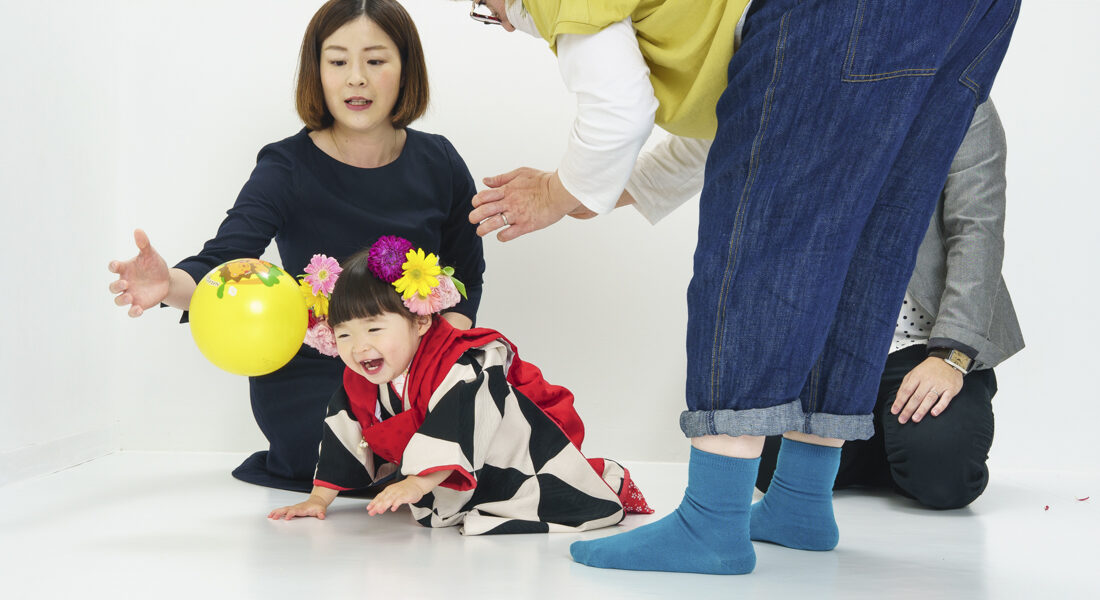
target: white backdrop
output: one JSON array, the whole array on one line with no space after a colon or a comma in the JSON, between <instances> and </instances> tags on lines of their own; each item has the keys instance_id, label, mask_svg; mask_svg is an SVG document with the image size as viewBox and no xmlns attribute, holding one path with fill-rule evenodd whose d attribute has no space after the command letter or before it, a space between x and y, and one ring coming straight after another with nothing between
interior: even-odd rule
<instances>
[{"instance_id":1,"label":"white backdrop","mask_svg":"<svg viewBox=\"0 0 1100 600\"><path fill-rule=\"evenodd\" d=\"M155 310L133 321L109 301L107 261L134 255L130 231L141 226L170 263L196 251L213 232L244 182L262 145L293 134L301 126L293 110L293 82L300 36L319 1L235 0L161 4L124 0L96 3L62 0L51 3L0 3L0 119L6 139L0 150L1 249L8 262L0 364L0 482L81 462L115 449L250 451L264 446L250 413L246 380L219 372L199 355L175 310ZM1029 347L1000 368L994 467L1094 469L1100 452L1087 439L1100 415L1100 394L1084 375L1096 367L1099 327L1094 316L1098 208L1092 184L1100 124L1094 106L1100 95L1100 53L1092 40L1100 18L1095 2L1027 2L994 93L1010 141L1006 273ZM510 244L486 241L487 274L480 323L504 331L551 381L572 388L588 431L588 452L636 460L683 461L688 450L675 421L683 406L685 301L697 223L693 202L654 228L630 208L591 222L567 222ZM552 54L536 39L476 24L464 17L469 5L441 0L406 0L424 41L432 85L432 108L414 127L448 136L478 179L522 166L553 169L564 148L574 104L560 82Z\"/></svg>"}]
</instances>

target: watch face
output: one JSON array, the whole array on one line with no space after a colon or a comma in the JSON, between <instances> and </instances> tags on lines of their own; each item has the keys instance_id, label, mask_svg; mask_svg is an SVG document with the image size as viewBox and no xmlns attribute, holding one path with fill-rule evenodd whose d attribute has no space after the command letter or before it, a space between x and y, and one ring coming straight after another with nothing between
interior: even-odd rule
<instances>
[{"instance_id":1,"label":"watch face","mask_svg":"<svg viewBox=\"0 0 1100 600\"><path fill-rule=\"evenodd\" d=\"M968 370L972 360L965 354L957 350L952 350L946 358L949 361L957 365L963 369Z\"/></svg>"}]
</instances>

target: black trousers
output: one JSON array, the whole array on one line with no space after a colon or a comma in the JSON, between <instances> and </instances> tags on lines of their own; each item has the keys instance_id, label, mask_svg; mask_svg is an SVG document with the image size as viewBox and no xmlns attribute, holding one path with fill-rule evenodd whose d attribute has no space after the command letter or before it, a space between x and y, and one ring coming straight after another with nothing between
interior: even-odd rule
<instances>
[{"instance_id":1,"label":"black trousers","mask_svg":"<svg viewBox=\"0 0 1100 600\"><path fill-rule=\"evenodd\" d=\"M927 346L915 345L890 354L884 369L874 410L875 432L871 439L844 442L834 490L858 486L892 488L930 508L947 509L966 507L983 492L988 482L987 460L994 433L994 418L991 401L997 390L995 374L992 369L973 372L965 376L962 389L946 410L937 417L927 414L920 423L899 424L890 409L904 376L926 358ZM773 475L781 441L780 435L766 438L756 486L766 492Z\"/></svg>"}]
</instances>

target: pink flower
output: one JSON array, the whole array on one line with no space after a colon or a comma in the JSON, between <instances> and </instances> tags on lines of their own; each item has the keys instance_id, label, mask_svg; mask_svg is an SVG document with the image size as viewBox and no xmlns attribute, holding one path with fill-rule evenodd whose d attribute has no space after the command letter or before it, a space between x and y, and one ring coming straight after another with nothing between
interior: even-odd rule
<instances>
[{"instance_id":1,"label":"pink flower","mask_svg":"<svg viewBox=\"0 0 1100 600\"><path fill-rule=\"evenodd\" d=\"M320 353L324 355L335 357L339 355L333 331L326 320L319 320L313 325L307 328L304 343L315 349Z\"/></svg>"},{"instance_id":2,"label":"pink flower","mask_svg":"<svg viewBox=\"0 0 1100 600\"><path fill-rule=\"evenodd\" d=\"M372 245L369 251L368 267L378 278L388 283L392 283L402 277L402 265L405 261L407 252L413 249L413 245L406 239L396 236L382 236Z\"/></svg>"},{"instance_id":3,"label":"pink flower","mask_svg":"<svg viewBox=\"0 0 1100 600\"><path fill-rule=\"evenodd\" d=\"M450 277L440 277L440 285L433 289L431 296L438 300L437 312L451 308L458 304L463 299Z\"/></svg>"},{"instance_id":4,"label":"pink flower","mask_svg":"<svg viewBox=\"0 0 1100 600\"><path fill-rule=\"evenodd\" d=\"M307 275L303 280L311 286L314 295L324 294L327 296L331 294L336 281L342 270L337 260L322 254L315 254L312 258L309 265L304 269Z\"/></svg>"},{"instance_id":5,"label":"pink flower","mask_svg":"<svg viewBox=\"0 0 1100 600\"><path fill-rule=\"evenodd\" d=\"M419 315L430 315L450 308L458 304L461 300L461 295L449 277L445 276L439 276L439 285L433 288L429 296L425 298L415 293L409 298L403 301L405 306L412 312Z\"/></svg>"}]
</instances>

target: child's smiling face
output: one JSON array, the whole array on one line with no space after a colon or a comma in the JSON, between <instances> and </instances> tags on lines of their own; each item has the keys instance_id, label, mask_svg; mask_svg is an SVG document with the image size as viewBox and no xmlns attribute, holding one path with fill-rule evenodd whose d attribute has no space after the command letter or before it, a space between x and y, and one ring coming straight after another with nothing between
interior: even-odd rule
<instances>
[{"instance_id":1,"label":"child's smiling face","mask_svg":"<svg viewBox=\"0 0 1100 600\"><path fill-rule=\"evenodd\" d=\"M431 327L431 317L417 317L416 321L411 321L399 314L388 312L378 316L354 319L335 325L334 332L339 355L352 370L375 384L384 384L394 379L408 368L418 347L421 336Z\"/></svg>"}]
</instances>

